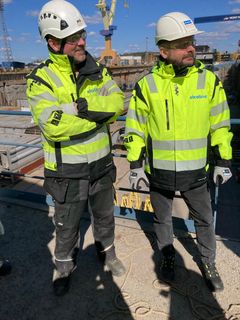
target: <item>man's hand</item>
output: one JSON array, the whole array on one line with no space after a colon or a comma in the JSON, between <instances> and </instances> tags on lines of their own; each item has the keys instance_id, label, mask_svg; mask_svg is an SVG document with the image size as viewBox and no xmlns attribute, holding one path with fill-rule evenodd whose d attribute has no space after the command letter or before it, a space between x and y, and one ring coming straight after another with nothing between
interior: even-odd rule
<instances>
[{"instance_id":1,"label":"man's hand","mask_svg":"<svg viewBox=\"0 0 240 320\"><path fill-rule=\"evenodd\" d=\"M222 184L228 181L232 176L231 170L229 168L225 167L215 166L214 170L213 179L215 184L220 183Z\"/></svg>"},{"instance_id":2,"label":"man's hand","mask_svg":"<svg viewBox=\"0 0 240 320\"><path fill-rule=\"evenodd\" d=\"M149 186L149 183L147 178L144 172L143 168L138 168L130 170L129 179L131 189L136 190L147 190Z\"/></svg>"},{"instance_id":3,"label":"man's hand","mask_svg":"<svg viewBox=\"0 0 240 320\"><path fill-rule=\"evenodd\" d=\"M88 117L88 104L86 99L81 97L76 100L76 105L78 113L78 116L81 118L89 120Z\"/></svg>"}]
</instances>

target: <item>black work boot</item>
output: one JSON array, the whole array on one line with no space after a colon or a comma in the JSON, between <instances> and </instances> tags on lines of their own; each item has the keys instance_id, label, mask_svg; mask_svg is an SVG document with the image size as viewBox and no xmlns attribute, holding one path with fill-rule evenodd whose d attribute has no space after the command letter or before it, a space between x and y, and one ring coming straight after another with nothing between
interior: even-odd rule
<instances>
[{"instance_id":1,"label":"black work boot","mask_svg":"<svg viewBox=\"0 0 240 320\"><path fill-rule=\"evenodd\" d=\"M70 286L70 278L71 274L67 273L61 273L57 272L55 278L53 282L53 290L55 295L58 296L62 296L66 294L69 290Z\"/></svg>"},{"instance_id":2,"label":"black work boot","mask_svg":"<svg viewBox=\"0 0 240 320\"><path fill-rule=\"evenodd\" d=\"M207 285L211 291L222 291L224 288L224 286L216 267L215 263L202 263L202 273Z\"/></svg>"},{"instance_id":3,"label":"black work boot","mask_svg":"<svg viewBox=\"0 0 240 320\"><path fill-rule=\"evenodd\" d=\"M5 276L11 273L11 269L12 269L10 262L7 260L2 260L4 261L0 261L0 276Z\"/></svg>"},{"instance_id":4,"label":"black work boot","mask_svg":"<svg viewBox=\"0 0 240 320\"><path fill-rule=\"evenodd\" d=\"M167 282L173 282L175 279L175 250L173 246L171 245L167 246L162 249L163 258L162 259L162 263L160 269L160 274L163 280Z\"/></svg>"},{"instance_id":5,"label":"black work boot","mask_svg":"<svg viewBox=\"0 0 240 320\"><path fill-rule=\"evenodd\" d=\"M102 247L100 243L99 242L95 242L98 257L100 261L100 262L107 266L107 267L111 272L113 276L115 276L119 277L125 274L126 270L123 264L120 259L117 258L115 251L115 246L113 245L108 249L106 251L102 250Z\"/></svg>"}]
</instances>

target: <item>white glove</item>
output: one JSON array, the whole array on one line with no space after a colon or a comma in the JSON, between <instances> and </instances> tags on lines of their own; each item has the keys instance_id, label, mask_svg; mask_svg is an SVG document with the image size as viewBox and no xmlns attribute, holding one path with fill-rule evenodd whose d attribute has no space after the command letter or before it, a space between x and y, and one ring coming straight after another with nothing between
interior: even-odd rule
<instances>
[{"instance_id":1,"label":"white glove","mask_svg":"<svg viewBox=\"0 0 240 320\"><path fill-rule=\"evenodd\" d=\"M221 184L222 184L228 181L232 176L231 170L229 168L225 167L215 166L214 170L213 179L215 184L217 184L217 178Z\"/></svg>"},{"instance_id":2,"label":"white glove","mask_svg":"<svg viewBox=\"0 0 240 320\"><path fill-rule=\"evenodd\" d=\"M143 168L138 168L130 170L129 179L131 189L136 190L147 190L149 186L149 183L147 178L144 172Z\"/></svg>"}]
</instances>

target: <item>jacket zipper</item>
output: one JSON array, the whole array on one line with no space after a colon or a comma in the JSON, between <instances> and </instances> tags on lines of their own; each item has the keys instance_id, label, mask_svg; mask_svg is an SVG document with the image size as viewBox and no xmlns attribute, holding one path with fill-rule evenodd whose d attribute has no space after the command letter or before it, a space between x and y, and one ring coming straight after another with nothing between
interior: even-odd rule
<instances>
[{"instance_id":1,"label":"jacket zipper","mask_svg":"<svg viewBox=\"0 0 240 320\"><path fill-rule=\"evenodd\" d=\"M166 120L167 130L170 130L169 115L168 101L166 98L165 102L166 112Z\"/></svg>"}]
</instances>

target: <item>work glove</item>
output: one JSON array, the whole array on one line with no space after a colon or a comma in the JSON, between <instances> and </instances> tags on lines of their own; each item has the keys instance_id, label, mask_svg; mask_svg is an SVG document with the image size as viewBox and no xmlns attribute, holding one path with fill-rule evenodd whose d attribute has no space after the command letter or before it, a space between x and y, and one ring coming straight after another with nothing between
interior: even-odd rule
<instances>
[{"instance_id":1,"label":"work glove","mask_svg":"<svg viewBox=\"0 0 240 320\"><path fill-rule=\"evenodd\" d=\"M80 117L84 119L89 119L88 112L88 104L86 99L81 97L76 100L76 105L79 118Z\"/></svg>"},{"instance_id":2,"label":"work glove","mask_svg":"<svg viewBox=\"0 0 240 320\"><path fill-rule=\"evenodd\" d=\"M129 179L131 189L136 190L147 190L149 187L149 183L147 178L142 167L140 168L138 168L130 170Z\"/></svg>"},{"instance_id":3,"label":"work glove","mask_svg":"<svg viewBox=\"0 0 240 320\"><path fill-rule=\"evenodd\" d=\"M215 166L214 169L213 179L215 184L222 184L228 181L232 176L231 170L227 167L225 167Z\"/></svg>"}]
</instances>

